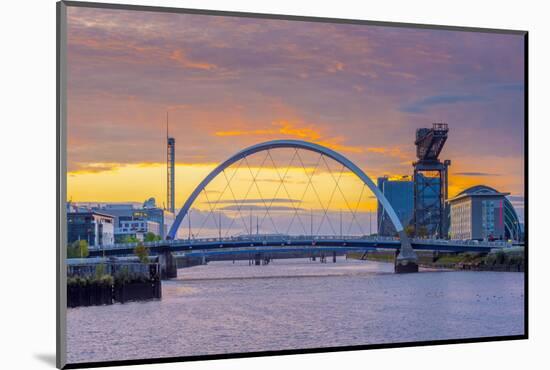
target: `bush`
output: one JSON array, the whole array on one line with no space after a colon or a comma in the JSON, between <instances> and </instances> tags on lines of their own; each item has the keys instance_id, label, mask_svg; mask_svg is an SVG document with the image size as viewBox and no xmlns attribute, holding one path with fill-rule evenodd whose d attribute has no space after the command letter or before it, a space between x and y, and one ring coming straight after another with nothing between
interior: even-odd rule
<instances>
[{"instance_id":1,"label":"bush","mask_svg":"<svg viewBox=\"0 0 550 370\"><path fill-rule=\"evenodd\" d=\"M147 282L151 281L148 276L143 275L130 272L127 266L124 266L114 274L114 282L118 285L131 283L136 282Z\"/></svg>"},{"instance_id":2,"label":"bush","mask_svg":"<svg viewBox=\"0 0 550 370\"><path fill-rule=\"evenodd\" d=\"M103 285L107 285L109 286L113 285L114 281L114 279L112 275L106 274L104 275L102 275L98 280L99 283Z\"/></svg>"},{"instance_id":3,"label":"bush","mask_svg":"<svg viewBox=\"0 0 550 370\"><path fill-rule=\"evenodd\" d=\"M106 274L106 269L104 264L100 264L95 267L95 272L94 276L96 280L99 280L102 276Z\"/></svg>"},{"instance_id":4,"label":"bush","mask_svg":"<svg viewBox=\"0 0 550 370\"><path fill-rule=\"evenodd\" d=\"M149 242L160 241L161 239L161 237L152 232L149 232L145 235L144 240L145 242Z\"/></svg>"},{"instance_id":5,"label":"bush","mask_svg":"<svg viewBox=\"0 0 550 370\"><path fill-rule=\"evenodd\" d=\"M496 260L495 262L498 264L505 264L505 263L507 259L506 253L500 250L495 254Z\"/></svg>"},{"instance_id":6,"label":"bush","mask_svg":"<svg viewBox=\"0 0 550 370\"><path fill-rule=\"evenodd\" d=\"M138 243L139 241L135 235L127 235L122 238L121 243L125 244L130 243Z\"/></svg>"},{"instance_id":7,"label":"bush","mask_svg":"<svg viewBox=\"0 0 550 370\"><path fill-rule=\"evenodd\" d=\"M114 274L114 279L117 284L124 284L130 282L131 278L128 267L127 266L124 266Z\"/></svg>"},{"instance_id":8,"label":"bush","mask_svg":"<svg viewBox=\"0 0 550 370\"><path fill-rule=\"evenodd\" d=\"M78 279L80 278L76 277L68 277L67 282L67 286L74 286L78 285Z\"/></svg>"},{"instance_id":9,"label":"bush","mask_svg":"<svg viewBox=\"0 0 550 370\"><path fill-rule=\"evenodd\" d=\"M463 262L469 263L474 262L478 262L482 259L482 255L481 253L471 252L467 252L463 254Z\"/></svg>"},{"instance_id":10,"label":"bush","mask_svg":"<svg viewBox=\"0 0 550 370\"><path fill-rule=\"evenodd\" d=\"M506 253L501 250L494 253L489 253L485 258L485 264L490 266L495 265L524 265L524 256L522 253L518 253L510 252Z\"/></svg>"},{"instance_id":11,"label":"bush","mask_svg":"<svg viewBox=\"0 0 550 370\"><path fill-rule=\"evenodd\" d=\"M89 253L88 247L88 243L84 240L77 240L67 246L67 258L83 258L88 257Z\"/></svg>"},{"instance_id":12,"label":"bush","mask_svg":"<svg viewBox=\"0 0 550 370\"><path fill-rule=\"evenodd\" d=\"M139 259L141 263L148 263L149 261L149 250L141 243L139 243L134 249L134 253Z\"/></svg>"}]
</instances>

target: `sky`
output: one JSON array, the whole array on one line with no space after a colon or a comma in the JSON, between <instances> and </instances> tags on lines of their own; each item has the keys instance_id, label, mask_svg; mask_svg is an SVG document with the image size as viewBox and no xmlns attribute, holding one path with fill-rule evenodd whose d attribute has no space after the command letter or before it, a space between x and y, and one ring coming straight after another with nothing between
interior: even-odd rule
<instances>
[{"instance_id":1,"label":"sky","mask_svg":"<svg viewBox=\"0 0 550 370\"><path fill-rule=\"evenodd\" d=\"M440 159L450 159L450 196L474 184L485 184L510 194L519 214L523 214L524 164L524 81L523 36L516 35L277 20L68 7L68 199L77 202L141 202L153 196L161 206L166 199L166 117L168 111L170 136L176 137L176 207L180 207L194 188L216 165L244 147L274 139L300 139L324 145L348 157L374 179L383 175L410 175L415 157L414 137L416 128L430 127L433 122L447 122L451 131ZM341 209L356 207L363 218L377 206L369 190L359 196L363 186L356 178L332 162L315 167L317 157L304 152L302 164L288 152L274 153L272 159L259 155L231 173L236 178L229 194L223 178L210 186L211 198L198 200L195 206L197 213L210 210L220 194L217 206L236 207L235 199L243 199L248 189L244 176L255 176L263 184L260 191L254 185L247 199L275 199L281 214L297 212L297 202L303 194L299 212L314 209L330 214L335 224ZM312 189L301 192L311 177L325 189L324 201L314 205L317 197ZM336 189L334 201L328 202L339 175L341 187ZM285 188L276 183L286 171ZM249 208L266 204L247 202Z\"/></svg>"}]
</instances>

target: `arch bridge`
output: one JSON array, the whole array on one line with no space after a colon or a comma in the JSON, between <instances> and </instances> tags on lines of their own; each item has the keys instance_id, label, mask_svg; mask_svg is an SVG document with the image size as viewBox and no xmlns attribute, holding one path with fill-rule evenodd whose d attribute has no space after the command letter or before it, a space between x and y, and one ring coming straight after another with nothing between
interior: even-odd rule
<instances>
[{"instance_id":1,"label":"arch bridge","mask_svg":"<svg viewBox=\"0 0 550 370\"><path fill-rule=\"evenodd\" d=\"M225 170L234 164L240 161L245 160L250 156L260 152L267 152L268 157L271 150L287 148L298 150L298 149L316 153L320 155L320 158L327 157L337 162L356 176L373 193L376 198L382 205L396 230L399 237L399 252L396 259L395 266L395 272L418 272L417 257L405 232L403 227L392 206L383 194L365 172L353 162L341 154L325 146L310 142L299 140L275 140L260 143L241 150L224 161L211 171L199 184L187 199L178 213L173 224L168 232L167 239L171 240L175 240L184 219L189 213L193 204L197 198L216 177L221 174L225 175ZM285 176L279 179L284 184ZM266 212L269 213L269 208L266 204ZM323 210L326 216L327 209ZM312 239L315 235L311 235Z\"/></svg>"}]
</instances>

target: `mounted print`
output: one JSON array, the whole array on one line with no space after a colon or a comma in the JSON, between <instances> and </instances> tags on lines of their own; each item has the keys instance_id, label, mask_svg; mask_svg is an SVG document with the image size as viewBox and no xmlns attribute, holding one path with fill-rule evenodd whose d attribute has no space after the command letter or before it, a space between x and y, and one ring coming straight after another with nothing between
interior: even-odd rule
<instances>
[{"instance_id":1,"label":"mounted print","mask_svg":"<svg viewBox=\"0 0 550 370\"><path fill-rule=\"evenodd\" d=\"M305 17L71 2L58 2L58 366L67 368L333 351L527 338L527 188L526 183L527 107L527 32Z\"/></svg>"}]
</instances>

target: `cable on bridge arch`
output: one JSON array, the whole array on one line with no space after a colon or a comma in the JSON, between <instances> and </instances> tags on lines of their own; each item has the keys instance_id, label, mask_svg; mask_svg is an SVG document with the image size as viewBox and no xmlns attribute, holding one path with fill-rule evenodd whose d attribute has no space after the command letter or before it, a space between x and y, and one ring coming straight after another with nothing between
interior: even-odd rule
<instances>
[{"instance_id":1,"label":"cable on bridge arch","mask_svg":"<svg viewBox=\"0 0 550 370\"><path fill-rule=\"evenodd\" d=\"M355 220L355 221L359 227L361 234L365 235L365 233L361 226L361 225L358 221L355 216L356 216L354 212L352 212L351 208L342 190L339 185L339 178L337 182L336 180L336 185L346 204L346 206L352 215L352 221ZM326 161L327 160L324 160L328 170L332 178L334 179L334 176ZM363 188L361 189L364 189L364 185L363 183Z\"/></svg>"},{"instance_id":2,"label":"cable on bridge arch","mask_svg":"<svg viewBox=\"0 0 550 370\"><path fill-rule=\"evenodd\" d=\"M226 183L215 202L211 202L206 189L202 189L210 211L203 220L195 237L199 236L208 220L212 216L216 228L221 231L221 224L216 220L215 213L222 198L228 190L235 204L238 217L231 217L231 222L225 231L224 236L227 237L237 219L241 220L247 235L252 235L252 225L248 226L242 212L244 204L247 200L251 190L255 186L265 210L258 226L261 230L266 218L269 218L274 229L278 235L279 231L271 211L273 205L282 188L285 192L293 209L292 217L285 234L289 234L297 217L305 236L308 232L300 214L305 197L310 187L313 191L322 211L322 217L315 234L319 234L326 220L333 234L337 234L328 214L331 205L337 191L340 193L352 218L347 229L346 234L350 233L354 221L358 226L361 234L365 235L364 231L356 216L360 205L366 184L363 183L357 204L352 208L340 185L341 180L346 166L340 163L341 168L337 177L328 164L324 154L320 153L313 170L309 173L298 148L294 148L294 152L282 176L280 171L274 160L270 149L266 149L266 153L255 174L246 155L239 160L233 173L229 178L224 168L222 172ZM304 191L297 204L292 199L285 182L289 170L297 157L307 179L307 183ZM257 180L268 158L273 166L279 180L275 193L269 203L265 200ZM334 183L328 202L324 204L313 182L313 178L318 171L322 160ZM231 183L237 173L241 168L244 162L252 178L243 199L237 199ZM340 235L342 230L340 225Z\"/></svg>"},{"instance_id":3,"label":"cable on bridge arch","mask_svg":"<svg viewBox=\"0 0 550 370\"><path fill-rule=\"evenodd\" d=\"M202 189L202 192L204 192L206 198L209 205L210 211L204 219L199 228L199 230L196 234L197 238L199 235L207 221L213 213L220 201L228 187L230 182L236 174L242 163L242 158L238 163L234 173L233 174L229 180L228 182L227 180L227 176L226 179L227 183L223 190L220 194L213 207L210 206L210 201L206 192L205 189ZM221 225L218 225L218 224L214 215L213 217L216 228L220 228L221 230ZM225 176L225 169L224 171L223 170ZM189 217L189 215L186 216Z\"/></svg>"},{"instance_id":4,"label":"cable on bridge arch","mask_svg":"<svg viewBox=\"0 0 550 370\"><path fill-rule=\"evenodd\" d=\"M281 177L279 170L274 161L269 149L268 152L269 156L272 163L279 178L279 185L272 199L270 206L271 207L274 201L277 197L281 186L283 187L285 191L287 196L291 201L290 203L295 213L300 209L295 204L286 186L284 181L288 173L288 172L292 165L297 154L298 149L294 148L294 152L292 157L290 161L287 166L283 176ZM285 234L289 235L291 228L293 224L293 220L291 220ZM304 235L308 233L300 217L298 219L304 231Z\"/></svg>"},{"instance_id":5,"label":"cable on bridge arch","mask_svg":"<svg viewBox=\"0 0 550 370\"><path fill-rule=\"evenodd\" d=\"M252 181L256 188L264 206L266 209L266 214L268 214L275 231L275 233L279 233L274 221L270 213L264 198L258 185L256 180L257 176L262 169L266 159L267 159L269 151L267 151L266 156L263 161L255 176ZM244 157L246 163L251 174L252 176L252 171L249 164L247 157ZM262 224L260 224L260 229L263 222L263 218L262 220Z\"/></svg>"},{"instance_id":6,"label":"cable on bridge arch","mask_svg":"<svg viewBox=\"0 0 550 370\"><path fill-rule=\"evenodd\" d=\"M208 214L204 218L195 237L199 237L210 217L214 220L215 227L222 231L221 215L219 222L215 216L216 211L222 212L218 207L223 196L229 193L236 206L230 210L236 210L236 217L230 217L231 221L225 231L224 237L229 235L238 217L247 234L252 234L252 222L248 225L243 214L243 210L251 191L255 187L263 206L261 222L257 221L258 229L263 226L268 217L275 232L279 235L279 228L274 220L273 207L279 195L283 190L290 201L292 209L292 216L285 233L289 235L297 217L305 236L309 234L302 219L302 206L310 187L321 208L322 216L320 221L316 228L318 235L326 222L334 235L338 235L329 215L329 211L337 192L341 195L347 210L352 215L345 234L349 234L353 227L353 223L356 223L362 235L366 235L363 228L357 217L357 213L367 184L363 181L357 204L353 207L344 193L340 184L347 166L339 159L337 160L330 155L314 150L319 156L312 171L311 166L307 167L300 153L301 147L294 147L294 152L283 173L277 165L271 153L272 148L268 147L259 167L257 171L253 171L252 167L248 159L249 155L245 155L233 162L236 166L232 175L228 176L224 167L215 177L221 173L226 183L222 191L214 202L210 198L205 186L199 191L205 195L209 210ZM297 159L307 178L307 184L298 202L294 201L285 182L291 166L295 163ZM270 201L266 199L258 182L258 178L268 159L271 163L279 181L275 192ZM323 202L313 181L314 176L318 173L322 160L334 184L327 202ZM252 180L246 191L244 198L238 199L231 185L235 176L242 168L245 163ZM334 175L338 170L333 170L326 161L325 155L342 165L338 175ZM341 224L339 234L343 234ZM313 220L310 226L313 233ZM351 169L354 173L361 170ZM213 180L213 176L206 185ZM370 182L368 188L372 188ZM187 217L191 217L187 211Z\"/></svg>"},{"instance_id":7,"label":"cable on bridge arch","mask_svg":"<svg viewBox=\"0 0 550 370\"><path fill-rule=\"evenodd\" d=\"M318 235L324 222L325 218L327 218L328 210L329 209L337 189L337 184L340 180L342 176L345 166L342 165L337 181L336 179L336 184L332 190L327 206L324 210L322 219L318 226L316 234ZM323 157L323 160L329 172L331 172L331 171L325 159ZM334 176L333 179L334 181Z\"/></svg>"}]
</instances>

